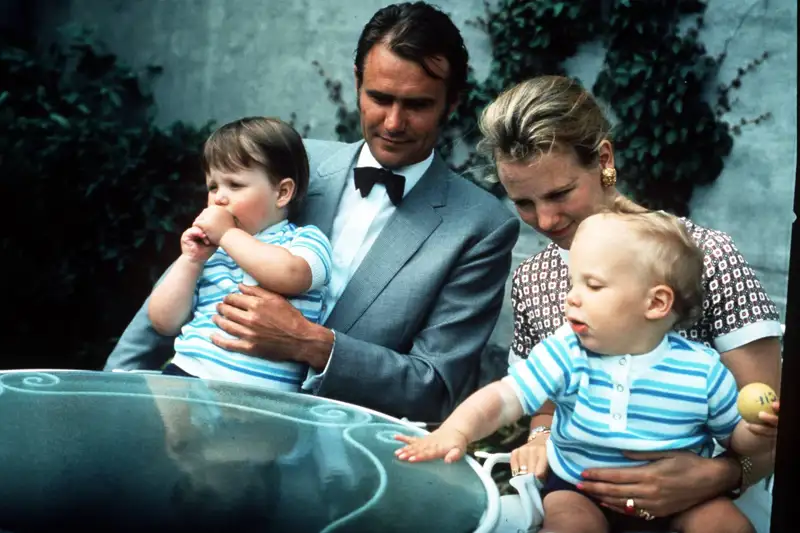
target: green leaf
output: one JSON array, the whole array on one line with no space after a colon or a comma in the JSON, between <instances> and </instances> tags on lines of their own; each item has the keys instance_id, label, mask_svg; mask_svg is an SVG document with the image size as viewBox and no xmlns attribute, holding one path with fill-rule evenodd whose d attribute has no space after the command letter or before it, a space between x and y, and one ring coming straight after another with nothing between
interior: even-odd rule
<instances>
[{"instance_id":1,"label":"green leaf","mask_svg":"<svg viewBox=\"0 0 800 533\"><path fill-rule=\"evenodd\" d=\"M665 139L668 145L669 144L673 144L677 141L678 135L676 131L674 130L669 130L666 134Z\"/></svg>"},{"instance_id":2,"label":"green leaf","mask_svg":"<svg viewBox=\"0 0 800 533\"><path fill-rule=\"evenodd\" d=\"M51 113L50 115L50 119L57 123L61 126L65 128L69 128L70 124L68 120L59 114L55 113Z\"/></svg>"},{"instance_id":3,"label":"green leaf","mask_svg":"<svg viewBox=\"0 0 800 533\"><path fill-rule=\"evenodd\" d=\"M663 166L664 166L662 161L658 160L652 165L651 169L654 176L654 177L659 178L661 177L663 170Z\"/></svg>"},{"instance_id":4,"label":"green leaf","mask_svg":"<svg viewBox=\"0 0 800 533\"><path fill-rule=\"evenodd\" d=\"M122 102L120 97L118 93L115 91L111 90L107 92L108 95L110 100L115 107L119 108L122 106Z\"/></svg>"},{"instance_id":5,"label":"green leaf","mask_svg":"<svg viewBox=\"0 0 800 533\"><path fill-rule=\"evenodd\" d=\"M173 232L175 227L171 220L166 218L162 218L159 220L159 224L164 230L169 232Z\"/></svg>"},{"instance_id":6,"label":"green leaf","mask_svg":"<svg viewBox=\"0 0 800 533\"><path fill-rule=\"evenodd\" d=\"M673 105L674 110L678 113L682 113L683 109L683 104L681 100L677 99L676 99Z\"/></svg>"},{"instance_id":7,"label":"green leaf","mask_svg":"<svg viewBox=\"0 0 800 533\"><path fill-rule=\"evenodd\" d=\"M96 180L92 182L91 182L88 186L85 193L85 197L89 197L97 186L99 185L100 181L101 180Z\"/></svg>"},{"instance_id":8,"label":"green leaf","mask_svg":"<svg viewBox=\"0 0 800 533\"><path fill-rule=\"evenodd\" d=\"M562 2L558 2L553 5L553 11L555 16L558 17L561 13L565 7L565 4Z\"/></svg>"}]
</instances>

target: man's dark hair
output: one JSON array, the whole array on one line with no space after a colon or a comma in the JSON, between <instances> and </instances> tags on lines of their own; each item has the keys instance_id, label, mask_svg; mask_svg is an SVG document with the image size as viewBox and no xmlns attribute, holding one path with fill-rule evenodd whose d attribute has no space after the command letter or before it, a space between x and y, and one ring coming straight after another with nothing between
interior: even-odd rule
<instances>
[{"instance_id":1,"label":"man's dark hair","mask_svg":"<svg viewBox=\"0 0 800 533\"><path fill-rule=\"evenodd\" d=\"M468 62L468 52L458 29L446 14L429 4L420 1L400 3L388 6L378 11L365 26L359 39L355 55L355 63L358 88L362 83L365 58L371 49L378 43L383 43L395 54L403 58L417 63L433 78L442 79L439 75L431 71L424 59L442 55L449 62L449 77L445 81L447 88L447 100L449 104L455 103L466 85Z\"/></svg>"}]
</instances>

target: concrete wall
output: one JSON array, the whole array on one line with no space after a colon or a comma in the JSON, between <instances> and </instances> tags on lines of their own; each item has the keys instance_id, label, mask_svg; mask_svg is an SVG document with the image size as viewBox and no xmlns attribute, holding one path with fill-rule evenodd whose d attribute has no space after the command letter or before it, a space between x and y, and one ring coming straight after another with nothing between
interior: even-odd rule
<instances>
[{"instance_id":1,"label":"concrete wall","mask_svg":"<svg viewBox=\"0 0 800 533\"><path fill-rule=\"evenodd\" d=\"M299 125L310 125L310 137L334 138L335 113L312 61L320 61L330 75L342 81L344 98L353 103L352 56L359 32L374 12L392 1L292 0L62 0L44 3L40 11L46 36L64 22L95 27L98 35L115 52L135 68L157 63L166 69L155 85L159 122L165 124L178 120L199 123L212 119L223 122L248 114L277 115L287 119L296 111ZM721 73L721 82L733 79L736 69L767 50L772 57L755 72L745 77L729 118L733 121L771 111L773 118L763 125L749 127L738 137L718 183L697 194L692 204L692 217L699 223L730 232L783 312L785 305L792 199L796 161L797 0L717 0L710 2L703 37L711 54L717 54L727 44L728 56ZM483 0L439 0L437 5L450 14L464 33L478 77L487 74L490 51L487 36L464 22L482 13ZM570 71L591 87L605 55L600 45L588 45L568 63ZM542 247L545 242L526 228L515 250L514 266ZM509 342L512 324L508 302L493 339L503 346Z\"/></svg>"},{"instance_id":2,"label":"concrete wall","mask_svg":"<svg viewBox=\"0 0 800 533\"><path fill-rule=\"evenodd\" d=\"M373 13L392 1L364 0L357 2L338 0L63 0L54 6L47 0L42 0L45 33L62 24L81 24L95 29L97 35L127 62L137 67L158 63L164 67L164 74L155 83L160 123L165 124L178 120L202 123L211 118L224 122L249 114L277 115L287 118L292 111L297 113L299 125L311 125L310 134L317 138L334 138L335 110L327 98L323 80L311 62L319 61L330 74L344 83L343 93L348 102L355 102L352 70L354 49L361 30ZM447 0L438 4L451 15L470 40L470 49L478 63L488 66L488 41L478 29L465 27L464 21L482 11L482 0Z\"/></svg>"}]
</instances>

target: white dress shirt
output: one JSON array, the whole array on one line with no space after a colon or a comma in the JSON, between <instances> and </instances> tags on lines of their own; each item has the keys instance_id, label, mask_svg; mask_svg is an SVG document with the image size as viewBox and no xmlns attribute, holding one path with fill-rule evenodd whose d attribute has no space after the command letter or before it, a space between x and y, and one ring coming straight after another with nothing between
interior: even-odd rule
<instances>
[{"instance_id":1,"label":"white dress shirt","mask_svg":"<svg viewBox=\"0 0 800 533\"><path fill-rule=\"evenodd\" d=\"M389 198L384 185L376 183L367 196L362 198L361 193L355 186L354 172L352 168L348 174L343 194L334 219L330 239L333 251L333 268L325 300L325 309L321 324L326 321L353 275L396 209ZM422 177L432 163L434 155L432 150L430 155L424 160L408 166L391 170L396 173L405 177L404 198ZM367 143L363 144L355 168L368 167L381 168L380 164L371 153ZM312 389L317 386L325 372L318 374L312 369L309 374L309 378L303 385L303 389ZM327 364L334 357L335 345Z\"/></svg>"}]
</instances>

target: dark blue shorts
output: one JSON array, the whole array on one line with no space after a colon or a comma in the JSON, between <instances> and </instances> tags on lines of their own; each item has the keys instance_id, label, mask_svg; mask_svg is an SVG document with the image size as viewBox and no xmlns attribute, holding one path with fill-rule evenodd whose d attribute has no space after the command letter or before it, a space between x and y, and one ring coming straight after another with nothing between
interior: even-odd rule
<instances>
[{"instance_id":1,"label":"dark blue shorts","mask_svg":"<svg viewBox=\"0 0 800 533\"><path fill-rule=\"evenodd\" d=\"M185 377L191 377L195 378L196 377L182 370L182 369L171 363L168 363L162 371L162 374L167 375L171 375Z\"/></svg>"},{"instance_id":2,"label":"dark blue shorts","mask_svg":"<svg viewBox=\"0 0 800 533\"><path fill-rule=\"evenodd\" d=\"M648 521L643 518L619 513L605 507L600 506L599 501L580 491L576 486L569 482L562 479L551 471L548 476L540 493L543 500L548 493L565 490L576 492L585 496L595 503L604 515L609 524L611 533L618 531L660 531L664 532L671 531L670 525L671 521L671 517L658 517L652 520Z\"/></svg>"}]
</instances>

